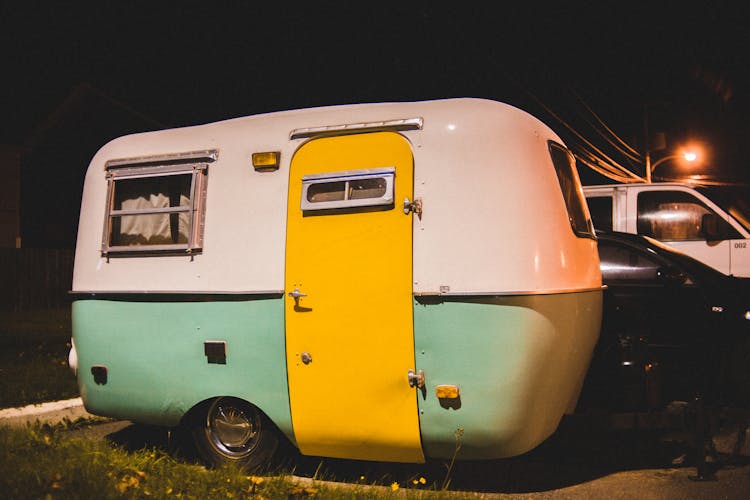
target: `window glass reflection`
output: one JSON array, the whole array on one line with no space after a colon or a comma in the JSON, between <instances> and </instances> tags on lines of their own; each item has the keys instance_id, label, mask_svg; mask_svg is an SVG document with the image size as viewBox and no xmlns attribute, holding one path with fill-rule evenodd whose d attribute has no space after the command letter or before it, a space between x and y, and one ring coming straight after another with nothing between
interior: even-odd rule
<instances>
[{"instance_id":1,"label":"window glass reflection","mask_svg":"<svg viewBox=\"0 0 750 500\"><path fill-rule=\"evenodd\" d=\"M599 243L599 255L603 282L612 281L656 282L658 274L661 264L655 260L650 258L644 254L628 248L609 244L600 240Z\"/></svg>"},{"instance_id":2,"label":"window glass reflection","mask_svg":"<svg viewBox=\"0 0 750 500\"><path fill-rule=\"evenodd\" d=\"M307 200L312 203L318 203L323 202L344 200L346 191L346 182L326 182L322 183L313 184L308 188L307 195Z\"/></svg>"},{"instance_id":3,"label":"window glass reflection","mask_svg":"<svg viewBox=\"0 0 750 500\"><path fill-rule=\"evenodd\" d=\"M720 218L706 205L689 193L680 191L647 191L638 194L637 209L637 227L638 233L664 241L679 241L706 240L703 224L706 216L715 216L718 220L718 226L719 239L728 239L740 237L737 233L724 219Z\"/></svg>"}]
</instances>

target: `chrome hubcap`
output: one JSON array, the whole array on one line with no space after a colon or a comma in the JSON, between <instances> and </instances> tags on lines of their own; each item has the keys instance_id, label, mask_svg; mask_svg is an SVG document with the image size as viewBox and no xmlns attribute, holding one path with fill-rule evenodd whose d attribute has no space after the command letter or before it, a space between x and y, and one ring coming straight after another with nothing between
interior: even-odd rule
<instances>
[{"instance_id":1,"label":"chrome hubcap","mask_svg":"<svg viewBox=\"0 0 750 500\"><path fill-rule=\"evenodd\" d=\"M226 455L235 458L244 456L251 452L256 442L256 438L260 429L260 420L257 410L230 398L220 398L213 403L208 413L207 428L210 440L217 450Z\"/></svg>"}]
</instances>

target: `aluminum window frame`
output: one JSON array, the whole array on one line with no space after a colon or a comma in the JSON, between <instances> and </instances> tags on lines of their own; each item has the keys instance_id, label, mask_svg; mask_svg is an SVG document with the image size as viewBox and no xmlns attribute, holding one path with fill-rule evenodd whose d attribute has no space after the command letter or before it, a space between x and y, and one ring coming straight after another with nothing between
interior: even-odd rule
<instances>
[{"instance_id":1,"label":"aluminum window frame","mask_svg":"<svg viewBox=\"0 0 750 500\"><path fill-rule=\"evenodd\" d=\"M305 175L302 179L302 187L300 207L303 212L310 212L337 209L343 209L394 205L395 193L395 167L378 168ZM349 199L348 195L350 182L356 180L383 178L386 182L384 195L378 197ZM311 186L336 182L345 182L344 200L338 200L314 202L308 201L308 192Z\"/></svg>"},{"instance_id":2,"label":"aluminum window frame","mask_svg":"<svg viewBox=\"0 0 750 500\"><path fill-rule=\"evenodd\" d=\"M101 247L101 254L107 257L120 255L125 256L163 254L192 254L202 252L204 243L205 213L208 176L208 166L218 158L218 152L213 150L184 153L112 160L105 163L105 175L107 182L107 196ZM185 206L137 209L116 210L114 206L117 181L150 178L163 178L175 175L190 175L190 204ZM120 217L144 215L175 214L188 213L187 243L152 245L111 245L114 219Z\"/></svg>"}]
</instances>

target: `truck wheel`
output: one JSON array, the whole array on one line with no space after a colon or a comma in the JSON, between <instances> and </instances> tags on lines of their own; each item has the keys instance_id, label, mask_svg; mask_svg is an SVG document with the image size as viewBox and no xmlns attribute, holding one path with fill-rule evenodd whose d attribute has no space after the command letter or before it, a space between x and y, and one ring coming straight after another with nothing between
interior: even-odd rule
<instances>
[{"instance_id":1,"label":"truck wheel","mask_svg":"<svg viewBox=\"0 0 750 500\"><path fill-rule=\"evenodd\" d=\"M258 408L242 400L231 397L219 397L199 411L191 427L192 435L198 452L209 465L214 466L235 463L249 472L257 470L271 459L278 446L278 437L272 424Z\"/></svg>"}]
</instances>

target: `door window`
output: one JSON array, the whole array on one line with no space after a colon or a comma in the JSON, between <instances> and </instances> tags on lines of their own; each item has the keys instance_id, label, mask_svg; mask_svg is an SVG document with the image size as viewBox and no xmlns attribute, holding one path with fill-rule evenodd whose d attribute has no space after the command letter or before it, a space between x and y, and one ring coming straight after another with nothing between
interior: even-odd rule
<instances>
[{"instance_id":1,"label":"door window","mask_svg":"<svg viewBox=\"0 0 750 500\"><path fill-rule=\"evenodd\" d=\"M587 198L587 202L593 223L595 229L610 231L613 229L613 198L610 196L603 196L599 197L591 197Z\"/></svg>"},{"instance_id":2,"label":"door window","mask_svg":"<svg viewBox=\"0 0 750 500\"><path fill-rule=\"evenodd\" d=\"M315 174L305 175L302 180L302 189L301 210L306 211L327 210L357 207L392 206L394 202L394 183L395 169L391 167L321 174Z\"/></svg>"},{"instance_id":3,"label":"door window","mask_svg":"<svg viewBox=\"0 0 750 500\"><path fill-rule=\"evenodd\" d=\"M600 239L598 243L602 279L605 284L611 282L625 282L656 283L659 269L663 266L658 261L628 247L608 244Z\"/></svg>"},{"instance_id":4,"label":"door window","mask_svg":"<svg viewBox=\"0 0 750 500\"><path fill-rule=\"evenodd\" d=\"M708 219L718 220L717 239L731 239L740 237L736 230L702 202L689 193L681 191L646 191L638 194L637 203L637 227L638 233L664 241L685 241L706 240L704 225Z\"/></svg>"},{"instance_id":5,"label":"door window","mask_svg":"<svg viewBox=\"0 0 750 500\"><path fill-rule=\"evenodd\" d=\"M607 285L655 285L676 284L691 286L695 284L693 278L674 263L663 260L649 251L632 248L625 245L615 244L599 239L598 243L600 263L603 283Z\"/></svg>"}]
</instances>

